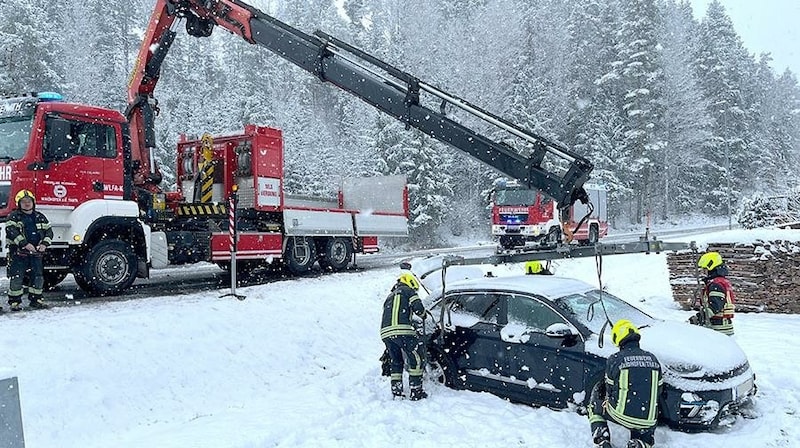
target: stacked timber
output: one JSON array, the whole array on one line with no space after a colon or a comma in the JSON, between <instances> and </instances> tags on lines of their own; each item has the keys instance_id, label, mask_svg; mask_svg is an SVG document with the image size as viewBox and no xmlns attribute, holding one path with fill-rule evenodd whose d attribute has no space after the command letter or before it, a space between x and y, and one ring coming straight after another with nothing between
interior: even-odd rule
<instances>
[{"instance_id":1,"label":"stacked timber","mask_svg":"<svg viewBox=\"0 0 800 448\"><path fill-rule=\"evenodd\" d=\"M732 284L736 297L736 309L740 312L757 312L764 311L776 313L800 313L800 245L799 241L765 241L758 240L748 243L708 243L707 251L719 251L729 270L728 278ZM691 309L694 301L699 296L702 285L702 272L695 266L701 253L687 250L668 254L667 260L674 300L680 304L683 309Z\"/></svg>"}]
</instances>

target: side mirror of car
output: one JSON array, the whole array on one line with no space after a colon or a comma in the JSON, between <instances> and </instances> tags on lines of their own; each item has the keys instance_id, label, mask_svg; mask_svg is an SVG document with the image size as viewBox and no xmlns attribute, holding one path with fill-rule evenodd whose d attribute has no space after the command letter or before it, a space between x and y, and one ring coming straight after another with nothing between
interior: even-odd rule
<instances>
[{"instance_id":1,"label":"side mirror of car","mask_svg":"<svg viewBox=\"0 0 800 448\"><path fill-rule=\"evenodd\" d=\"M563 323L556 323L547 327L545 334L549 337L563 339L561 345L565 347L571 347L576 345L578 340L578 335L572 331L571 327Z\"/></svg>"},{"instance_id":2,"label":"side mirror of car","mask_svg":"<svg viewBox=\"0 0 800 448\"><path fill-rule=\"evenodd\" d=\"M547 327L545 333L548 337L559 338L564 338L573 335L571 328L567 325L563 323L556 323Z\"/></svg>"}]
</instances>

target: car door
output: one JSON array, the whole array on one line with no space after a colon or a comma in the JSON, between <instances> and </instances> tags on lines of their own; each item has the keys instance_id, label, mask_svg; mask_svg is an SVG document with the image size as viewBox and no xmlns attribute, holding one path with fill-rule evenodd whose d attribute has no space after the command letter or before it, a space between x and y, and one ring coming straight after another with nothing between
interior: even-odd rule
<instances>
[{"instance_id":1,"label":"car door","mask_svg":"<svg viewBox=\"0 0 800 448\"><path fill-rule=\"evenodd\" d=\"M574 326L545 299L525 295L509 294L507 298L507 323L501 331L502 338L509 346L506 355L509 360L509 372L515 379L515 383L523 388L529 400L524 400L549 406L562 407L569 401L575 401L574 394L583 391L585 353L583 340ZM545 330L553 324L563 324L571 329L572 335L548 335Z\"/></svg>"},{"instance_id":2,"label":"car door","mask_svg":"<svg viewBox=\"0 0 800 448\"><path fill-rule=\"evenodd\" d=\"M445 347L462 375L463 386L472 390L491 391L504 388L504 378L508 378L508 363L505 357L508 344L503 341L500 336L501 323L500 318L502 306L500 295L484 292L464 292L448 297L450 330L445 336Z\"/></svg>"}]
</instances>

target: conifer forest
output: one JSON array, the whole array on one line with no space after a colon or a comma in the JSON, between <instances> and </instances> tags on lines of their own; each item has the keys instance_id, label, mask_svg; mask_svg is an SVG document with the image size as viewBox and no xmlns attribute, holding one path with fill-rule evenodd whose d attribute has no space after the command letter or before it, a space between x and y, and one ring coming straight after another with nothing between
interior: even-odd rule
<instances>
[{"instance_id":1,"label":"conifer forest","mask_svg":"<svg viewBox=\"0 0 800 448\"><path fill-rule=\"evenodd\" d=\"M753 195L784 194L797 188L800 159L800 90L795 72L774 70L769 54L750 54L722 5L714 0L698 21L686 0L309 0L299 1L243 0L305 33L322 30L465 100L586 156L595 166L591 179L608 187L611 224L638 223L644 219L677 220L691 213L725 217ZM299 194L333 194L341 177L404 173L408 178L412 236L419 245L435 245L444 234L489 236L488 193L499 174L464 154L414 130L294 66L269 51L218 28L210 38L192 38L182 28L163 67L155 96L161 113L157 119L158 157L167 184L174 181L175 145L180 134L231 133L250 123L283 129L286 148L287 189ZM125 111L127 83L155 0L3 0L0 10L0 95L56 90L68 100Z\"/></svg>"}]
</instances>

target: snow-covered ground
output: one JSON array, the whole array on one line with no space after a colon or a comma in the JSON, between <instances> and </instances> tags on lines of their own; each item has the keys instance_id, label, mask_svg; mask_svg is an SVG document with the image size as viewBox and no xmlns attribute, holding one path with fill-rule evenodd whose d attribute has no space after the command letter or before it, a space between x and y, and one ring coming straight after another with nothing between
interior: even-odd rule
<instances>
[{"instance_id":1,"label":"snow-covered ground","mask_svg":"<svg viewBox=\"0 0 800 448\"><path fill-rule=\"evenodd\" d=\"M227 290L164 298L94 304L0 316L0 371L18 376L27 448L190 447L466 447L591 447L587 418L574 413L512 404L488 394L451 390L436 384L426 384L431 397L421 402L391 401L387 377L381 377L378 358L384 348L378 336L381 305L399 269L384 269L289 280L236 290L248 297L244 301L222 296ZM740 314L736 318L736 340L748 356L757 376L759 394L755 406L759 419L739 419L734 426L711 433L687 434L660 427L656 433L657 446L677 448L800 447L800 352L796 330L800 325L800 315ZM611 291L663 319L685 320L690 313L680 310L671 297L664 254L608 256L602 262L602 283ZM556 262L556 273L598 284L594 258ZM612 425L616 446L624 446L628 434ZM492 268L495 274L522 272L522 265Z\"/></svg>"}]
</instances>

